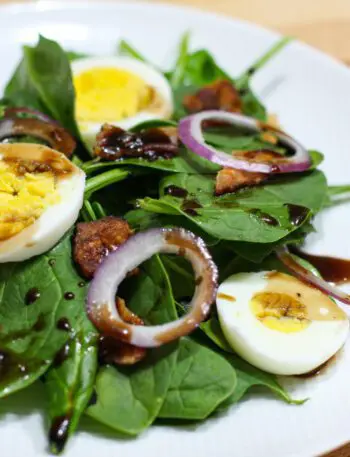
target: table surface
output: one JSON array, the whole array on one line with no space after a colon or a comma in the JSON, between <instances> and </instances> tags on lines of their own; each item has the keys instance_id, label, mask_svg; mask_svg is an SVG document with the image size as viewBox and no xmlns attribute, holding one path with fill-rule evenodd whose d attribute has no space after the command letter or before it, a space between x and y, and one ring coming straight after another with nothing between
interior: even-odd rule
<instances>
[{"instance_id":1,"label":"table surface","mask_svg":"<svg viewBox=\"0 0 350 457\"><path fill-rule=\"evenodd\" d=\"M294 36L328 53L350 65L350 0L271 0L167 0L168 3L195 7L224 14L258 23L286 34ZM350 457L350 444L323 456L324 457ZM14 0L0 0L0 4L10 3ZM147 0L154 3L160 3L164 0ZM22 0L23 4L34 0ZM43 2L46 0L38 0Z\"/></svg>"}]
</instances>

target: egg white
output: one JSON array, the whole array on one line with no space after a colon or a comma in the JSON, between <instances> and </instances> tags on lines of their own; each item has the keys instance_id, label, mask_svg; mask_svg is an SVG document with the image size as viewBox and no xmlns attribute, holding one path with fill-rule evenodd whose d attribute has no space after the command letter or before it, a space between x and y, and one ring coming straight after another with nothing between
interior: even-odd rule
<instances>
[{"instance_id":1,"label":"egg white","mask_svg":"<svg viewBox=\"0 0 350 457\"><path fill-rule=\"evenodd\" d=\"M217 307L220 323L224 334L231 347L243 358L253 365L265 371L279 375L296 375L309 372L317 368L328 360L342 347L346 340L349 332L349 320L317 321L311 321L309 325L301 331L290 333L285 333L267 327L256 317L250 307L250 301L256 293L265 290L268 280L265 272L257 273L243 273L231 276L221 284L218 290ZM223 298L223 294L234 297L235 301Z\"/></svg>"},{"instance_id":2,"label":"egg white","mask_svg":"<svg viewBox=\"0 0 350 457\"><path fill-rule=\"evenodd\" d=\"M85 173L76 166L72 164L73 170L67 177L59 177L56 191L60 201L47 207L39 218L31 225L27 227L17 234L10 238L0 242L0 263L9 262L22 261L45 252L52 248L61 238L74 224L78 217L83 203L85 184ZM58 155L63 156L58 151ZM0 161L2 157L0 153Z\"/></svg>"},{"instance_id":3,"label":"egg white","mask_svg":"<svg viewBox=\"0 0 350 457\"><path fill-rule=\"evenodd\" d=\"M73 75L76 76L85 71L100 67L122 69L140 77L149 86L153 87L163 102L159 109L156 111L145 109L130 117L120 120L116 120L113 124L123 129L127 130L140 123L156 119L167 119L171 117L173 110L173 97L170 85L164 75L150 65L137 59L125 56L110 56L106 57L91 57L79 59L72 62L71 66ZM80 132L83 139L89 150L92 150L96 137L102 126L107 120L101 118L100 122L96 122L78 121Z\"/></svg>"}]
</instances>

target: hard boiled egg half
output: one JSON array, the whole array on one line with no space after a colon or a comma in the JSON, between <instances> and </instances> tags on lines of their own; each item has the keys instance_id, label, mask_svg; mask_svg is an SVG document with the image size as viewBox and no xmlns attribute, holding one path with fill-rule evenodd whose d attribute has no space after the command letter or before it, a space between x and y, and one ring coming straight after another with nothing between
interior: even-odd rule
<instances>
[{"instance_id":1,"label":"hard boiled egg half","mask_svg":"<svg viewBox=\"0 0 350 457\"><path fill-rule=\"evenodd\" d=\"M239 355L253 365L265 371L280 375L295 375L307 373L317 368L332 357L345 343L349 330L349 319L345 313L335 302L318 290L303 283L294 277L283 273L274 272L242 273L231 276L220 285L217 296L217 309L222 330L228 342Z\"/></svg>"},{"instance_id":2,"label":"hard boiled egg half","mask_svg":"<svg viewBox=\"0 0 350 457\"><path fill-rule=\"evenodd\" d=\"M53 247L77 219L82 206L85 184L85 174L69 160L66 156L59 152L42 145L21 143L0 144L0 263L6 262L21 261L42 253Z\"/></svg>"},{"instance_id":3,"label":"hard boiled egg half","mask_svg":"<svg viewBox=\"0 0 350 457\"><path fill-rule=\"evenodd\" d=\"M134 58L122 56L120 57L95 57L78 59L72 63L73 80L76 96L76 105L75 112L80 132L88 148L91 149L97 134L104 123L110 123L127 130L139 123L154 119L166 119L170 117L173 111L172 91L168 82L164 76L152 66Z\"/></svg>"}]
</instances>

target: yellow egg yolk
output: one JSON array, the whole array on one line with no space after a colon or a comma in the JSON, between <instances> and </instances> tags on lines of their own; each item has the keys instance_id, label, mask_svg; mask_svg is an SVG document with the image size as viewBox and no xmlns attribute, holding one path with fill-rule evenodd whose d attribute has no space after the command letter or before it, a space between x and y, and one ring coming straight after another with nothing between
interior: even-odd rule
<instances>
[{"instance_id":1,"label":"yellow egg yolk","mask_svg":"<svg viewBox=\"0 0 350 457\"><path fill-rule=\"evenodd\" d=\"M261 292L254 296L251 302L251 307L254 314L265 326L271 329L280 331L284 333L291 333L301 331L309 325L309 321L307 318L307 311L306 306L301 303L296 299L288 294L272 292Z\"/></svg>"},{"instance_id":2,"label":"yellow egg yolk","mask_svg":"<svg viewBox=\"0 0 350 457\"><path fill-rule=\"evenodd\" d=\"M153 103L155 95L154 89L146 84L140 77L130 72L123 69L103 67L97 67L82 72L76 75L73 79L76 95L76 116L79 122L112 122L124 119L133 116Z\"/></svg>"},{"instance_id":3,"label":"yellow egg yolk","mask_svg":"<svg viewBox=\"0 0 350 457\"><path fill-rule=\"evenodd\" d=\"M59 201L59 196L56 190L56 177L54 172L47 167L42 168L40 165L21 161L2 160L0 163L0 241L6 240L21 232L21 231L34 223L42 214L48 206Z\"/></svg>"},{"instance_id":4,"label":"yellow egg yolk","mask_svg":"<svg viewBox=\"0 0 350 457\"><path fill-rule=\"evenodd\" d=\"M255 294L250 303L250 308L257 319L265 326L271 329L286 333L292 333L301 331L308 327L312 321L323 321L342 320L347 319L345 312L338 307L334 301L320 291L303 283L294 277L278 272L273 272L268 275L266 288L262 291Z\"/></svg>"}]
</instances>

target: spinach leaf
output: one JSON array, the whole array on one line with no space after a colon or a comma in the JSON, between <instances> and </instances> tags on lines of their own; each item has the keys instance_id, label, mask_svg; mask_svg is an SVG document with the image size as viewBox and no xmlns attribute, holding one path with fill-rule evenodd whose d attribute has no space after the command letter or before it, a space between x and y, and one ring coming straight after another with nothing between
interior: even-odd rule
<instances>
[{"instance_id":1,"label":"spinach leaf","mask_svg":"<svg viewBox=\"0 0 350 457\"><path fill-rule=\"evenodd\" d=\"M268 389L289 404L301 404L305 402L305 400L293 400L290 396L278 382L276 376L262 371L259 369L254 367L235 355L226 355L226 359L236 371L237 379L236 387L231 396L228 397L219 407L220 410L228 407L238 402L246 394L248 390L254 387L260 386Z\"/></svg>"},{"instance_id":2,"label":"spinach leaf","mask_svg":"<svg viewBox=\"0 0 350 457\"><path fill-rule=\"evenodd\" d=\"M74 90L71 71L68 56L57 42L49 40L42 36L40 36L38 44L34 47L24 46L23 51L23 58L7 86L5 90L5 96L9 101L11 105L18 106L23 105L37 109L49 115L58 121L75 135L78 136L78 131L74 115Z\"/></svg>"},{"instance_id":3,"label":"spinach leaf","mask_svg":"<svg viewBox=\"0 0 350 457\"><path fill-rule=\"evenodd\" d=\"M96 338L93 327L87 317L85 317L78 332L64 345L57 355L53 365L48 371L45 377L45 387L47 391L48 399L48 406L51 423L49 438L51 451L56 454L62 451L67 441L68 437L74 433L77 427L81 416L85 410L93 393L97 368L97 349Z\"/></svg>"},{"instance_id":4,"label":"spinach leaf","mask_svg":"<svg viewBox=\"0 0 350 457\"><path fill-rule=\"evenodd\" d=\"M295 177L287 177L259 186L218 197L214 196L215 182L215 176L209 175L197 175L177 174L166 177L161 183L161 199L144 198L137 201L143 210L152 212L173 215L178 214L184 216L210 235L219 239L260 243L269 243L276 242L295 230L311 216L321 209L327 189L326 179L321 171L314 171ZM298 224L289 217L289 205L304 206L309 210ZM169 185L174 185L187 191L188 195L185 199L171 196L166 194L165 190ZM198 207L194 212L187 212L185 203L192 199L196 200ZM276 220L275 225L263 221L266 214Z\"/></svg>"},{"instance_id":5,"label":"spinach leaf","mask_svg":"<svg viewBox=\"0 0 350 457\"><path fill-rule=\"evenodd\" d=\"M96 383L97 403L87 409L87 414L97 420L120 432L132 435L138 434L152 423L158 415L170 384L173 370L175 366L177 354L176 349L178 344L174 343L154 350L150 350L147 359L134 366L128 367L114 367L110 366L102 368L98 374ZM169 281L164 268L158 257L154 257L142 265L140 273L137 277L130 280L123 295L129 308L142 317L147 324L155 325L176 319L177 315Z\"/></svg>"},{"instance_id":6,"label":"spinach leaf","mask_svg":"<svg viewBox=\"0 0 350 457\"><path fill-rule=\"evenodd\" d=\"M282 399L288 403L295 404L303 403L303 401L293 400L285 390L278 382L276 376L254 367L233 353L232 349L223 335L220 324L217 317L213 316L209 321L201 324L201 329L212 342L217 346L217 350L224 351L224 356L227 362L229 362L236 372L237 381L233 393L220 405L219 410L226 408L239 401L246 393L249 389L255 386L259 386L266 387Z\"/></svg>"},{"instance_id":7,"label":"spinach leaf","mask_svg":"<svg viewBox=\"0 0 350 457\"><path fill-rule=\"evenodd\" d=\"M128 56L147 63L147 60L142 56L140 52L135 49L131 44L124 40L121 40L118 45L117 52L118 54Z\"/></svg>"},{"instance_id":8,"label":"spinach leaf","mask_svg":"<svg viewBox=\"0 0 350 457\"><path fill-rule=\"evenodd\" d=\"M221 403L234 392L236 384L236 378L235 371L229 363L219 354L189 338L185 338L180 341L176 366L174 370L168 391L158 417L163 418L194 420L202 420L209 416L217 407Z\"/></svg>"},{"instance_id":9,"label":"spinach leaf","mask_svg":"<svg viewBox=\"0 0 350 457\"><path fill-rule=\"evenodd\" d=\"M57 353L80 325L81 320L85 317L85 289L78 286L81 280L72 264L70 235L67 235L60 243L47 253L24 262L5 264L0 264L0 320L1 324L0 347L0 397L8 395L29 385L45 372ZM64 297L67 292L73 294L68 297L75 297L69 301Z\"/></svg>"},{"instance_id":10,"label":"spinach leaf","mask_svg":"<svg viewBox=\"0 0 350 457\"><path fill-rule=\"evenodd\" d=\"M153 423L158 414L169 386L176 359L176 343L163 346L156 350L151 351L146 359L135 366L127 367L117 367L107 366L100 370L96 381L97 403L87 409L87 414L91 417L121 433L132 435L137 435Z\"/></svg>"}]
</instances>

